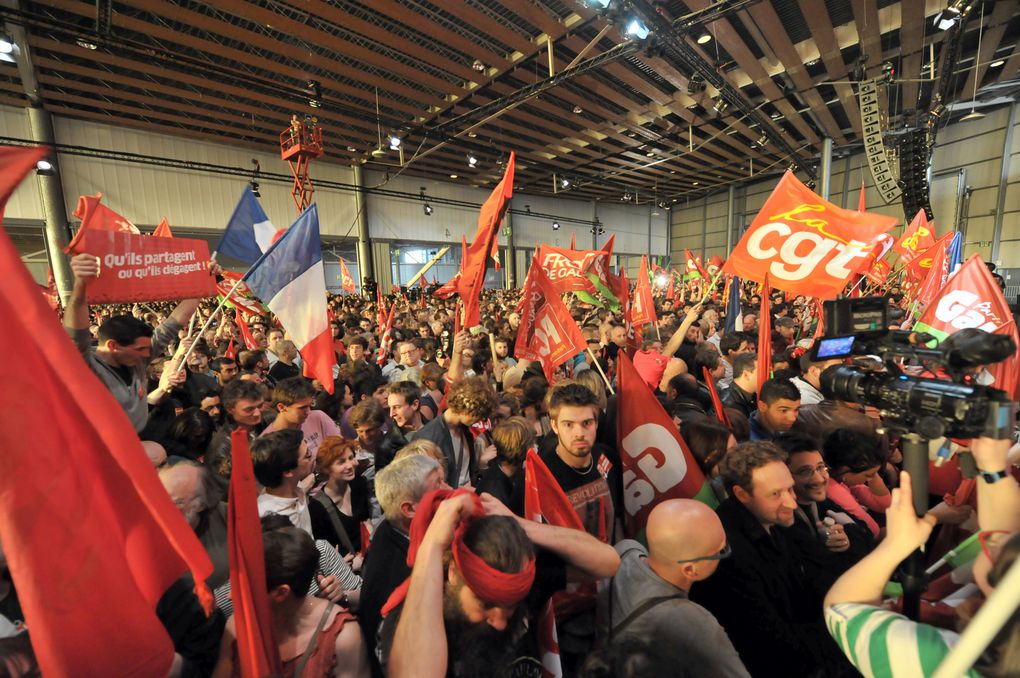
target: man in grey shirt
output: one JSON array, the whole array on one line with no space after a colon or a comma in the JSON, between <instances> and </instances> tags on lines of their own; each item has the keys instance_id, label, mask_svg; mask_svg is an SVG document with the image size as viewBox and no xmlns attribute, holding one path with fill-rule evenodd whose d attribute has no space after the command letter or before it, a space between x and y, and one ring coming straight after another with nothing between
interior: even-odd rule
<instances>
[{"instance_id":1,"label":"man in grey shirt","mask_svg":"<svg viewBox=\"0 0 1020 678\"><path fill-rule=\"evenodd\" d=\"M694 500L678 499L663 502L652 510L646 526L648 550L634 540L622 540L615 547L621 558L621 567L608 588L610 611L609 623L614 640L632 636L644 639L664 654L676 671L674 675L718 678L750 677L725 631L709 611L688 599L687 594L693 583L705 579L715 572L719 561L729 555L725 531L715 512L703 503Z\"/></svg>"},{"instance_id":2,"label":"man in grey shirt","mask_svg":"<svg viewBox=\"0 0 1020 678\"><path fill-rule=\"evenodd\" d=\"M105 321L99 328L99 346L91 347L89 332L89 314L86 296L87 283L100 275L99 259L93 255L81 252L70 259L71 269L74 275L74 286L64 314L64 326L91 369L105 385L124 410L136 432L141 432L148 420L148 404L156 404L166 397L173 383L167 378L161 380L159 388L149 394L146 368L153 355L163 355L167 347L198 307L199 299L185 300L179 303L167 320L154 330L143 322L129 315L116 316Z\"/></svg>"}]
</instances>

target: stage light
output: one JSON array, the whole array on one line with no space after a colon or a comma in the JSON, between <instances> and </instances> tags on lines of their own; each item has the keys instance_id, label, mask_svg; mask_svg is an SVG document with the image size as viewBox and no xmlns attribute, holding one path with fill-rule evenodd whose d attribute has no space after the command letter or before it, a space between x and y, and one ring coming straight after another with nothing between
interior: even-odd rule
<instances>
[{"instance_id":1,"label":"stage light","mask_svg":"<svg viewBox=\"0 0 1020 678\"><path fill-rule=\"evenodd\" d=\"M469 154L467 157L468 166L473 168L477 166L478 160L474 155Z\"/></svg>"},{"instance_id":2,"label":"stage light","mask_svg":"<svg viewBox=\"0 0 1020 678\"><path fill-rule=\"evenodd\" d=\"M567 178L565 177L561 179L561 188L565 189L570 187L571 183L571 181Z\"/></svg>"},{"instance_id":3,"label":"stage light","mask_svg":"<svg viewBox=\"0 0 1020 678\"><path fill-rule=\"evenodd\" d=\"M641 22L635 18L628 23L626 28L625 35L632 37L639 40L643 40L647 38L651 31Z\"/></svg>"},{"instance_id":4,"label":"stage light","mask_svg":"<svg viewBox=\"0 0 1020 678\"><path fill-rule=\"evenodd\" d=\"M712 40L712 36L708 33L704 33L697 38L697 44L702 45L706 44Z\"/></svg>"},{"instance_id":5,"label":"stage light","mask_svg":"<svg viewBox=\"0 0 1020 678\"><path fill-rule=\"evenodd\" d=\"M689 79L687 85L687 93L692 96L705 91L707 87L707 84L703 78L703 77L696 73L693 73Z\"/></svg>"},{"instance_id":6,"label":"stage light","mask_svg":"<svg viewBox=\"0 0 1020 678\"><path fill-rule=\"evenodd\" d=\"M395 134L390 136L389 141L391 151L392 150L398 150L401 144L401 138Z\"/></svg>"},{"instance_id":7,"label":"stage light","mask_svg":"<svg viewBox=\"0 0 1020 678\"><path fill-rule=\"evenodd\" d=\"M425 203L423 206L423 211L426 216L430 216L434 213L432 212L434 211L432 207L429 203Z\"/></svg>"},{"instance_id":8,"label":"stage light","mask_svg":"<svg viewBox=\"0 0 1020 678\"><path fill-rule=\"evenodd\" d=\"M320 82L316 80L309 80L307 83L306 88L309 94L308 105L313 108L319 108L322 104L322 90Z\"/></svg>"},{"instance_id":9,"label":"stage light","mask_svg":"<svg viewBox=\"0 0 1020 678\"><path fill-rule=\"evenodd\" d=\"M576 105L573 109L573 113L576 114L580 114L584 111L580 105Z\"/></svg>"},{"instance_id":10,"label":"stage light","mask_svg":"<svg viewBox=\"0 0 1020 678\"><path fill-rule=\"evenodd\" d=\"M989 68L996 68L1000 67L1004 65L1005 61L1004 59L999 59L994 61L989 64Z\"/></svg>"},{"instance_id":11,"label":"stage light","mask_svg":"<svg viewBox=\"0 0 1020 678\"><path fill-rule=\"evenodd\" d=\"M720 116L726 111L729 106L728 102L720 96L713 100L713 104L712 109L716 114Z\"/></svg>"},{"instance_id":12,"label":"stage light","mask_svg":"<svg viewBox=\"0 0 1020 678\"><path fill-rule=\"evenodd\" d=\"M256 198L260 198L261 196L259 188L259 183L254 180L250 181L250 186L253 194Z\"/></svg>"},{"instance_id":13,"label":"stage light","mask_svg":"<svg viewBox=\"0 0 1020 678\"><path fill-rule=\"evenodd\" d=\"M56 174L56 170L54 165L51 161L44 159L37 161L36 170L38 175L45 176L52 176Z\"/></svg>"},{"instance_id":14,"label":"stage light","mask_svg":"<svg viewBox=\"0 0 1020 678\"><path fill-rule=\"evenodd\" d=\"M479 60L475 59L472 65L472 69L478 72L483 72L485 69L485 64Z\"/></svg>"},{"instance_id":15,"label":"stage light","mask_svg":"<svg viewBox=\"0 0 1020 678\"><path fill-rule=\"evenodd\" d=\"M5 34L0 34L0 61L11 63L15 63L20 53L20 49L10 36Z\"/></svg>"},{"instance_id":16,"label":"stage light","mask_svg":"<svg viewBox=\"0 0 1020 678\"><path fill-rule=\"evenodd\" d=\"M554 230L558 230L560 229L560 225L559 222L554 221L552 225L552 229Z\"/></svg>"}]
</instances>

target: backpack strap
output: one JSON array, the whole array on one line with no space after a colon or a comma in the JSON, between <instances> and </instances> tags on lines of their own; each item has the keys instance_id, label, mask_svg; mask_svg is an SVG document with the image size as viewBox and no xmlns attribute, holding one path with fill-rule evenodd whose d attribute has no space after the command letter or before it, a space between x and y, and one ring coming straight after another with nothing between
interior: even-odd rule
<instances>
[{"instance_id":1,"label":"backpack strap","mask_svg":"<svg viewBox=\"0 0 1020 678\"><path fill-rule=\"evenodd\" d=\"M682 599L686 597L684 594L674 594L674 595L654 597L646 600L632 611L627 617L618 624L612 627L609 635L613 638L642 615L658 605L664 602L675 599ZM612 601L610 601L610 606L612 605Z\"/></svg>"}]
</instances>

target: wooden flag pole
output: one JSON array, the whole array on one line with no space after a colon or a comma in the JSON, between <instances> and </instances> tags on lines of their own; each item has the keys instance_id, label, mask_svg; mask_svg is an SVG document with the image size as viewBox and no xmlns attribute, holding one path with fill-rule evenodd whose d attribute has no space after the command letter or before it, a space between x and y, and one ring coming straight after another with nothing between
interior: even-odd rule
<instances>
[{"instance_id":1,"label":"wooden flag pole","mask_svg":"<svg viewBox=\"0 0 1020 678\"><path fill-rule=\"evenodd\" d=\"M606 374L600 364L597 358L589 346L586 350L587 350L592 359L594 364L601 375L605 383L611 394L615 395L615 391L612 386Z\"/></svg>"}]
</instances>

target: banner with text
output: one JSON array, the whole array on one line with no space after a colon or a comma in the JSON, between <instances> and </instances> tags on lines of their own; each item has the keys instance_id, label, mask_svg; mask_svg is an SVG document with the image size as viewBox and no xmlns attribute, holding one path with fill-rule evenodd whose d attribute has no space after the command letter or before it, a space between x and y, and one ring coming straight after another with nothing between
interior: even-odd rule
<instances>
[{"instance_id":1,"label":"banner with text","mask_svg":"<svg viewBox=\"0 0 1020 678\"><path fill-rule=\"evenodd\" d=\"M215 282L208 270L209 254L208 245L204 240L145 236L122 232L90 230L84 234L81 250L100 258L100 276L88 284L87 295L89 303L153 301L208 297L216 294Z\"/></svg>"}]
</instances>

